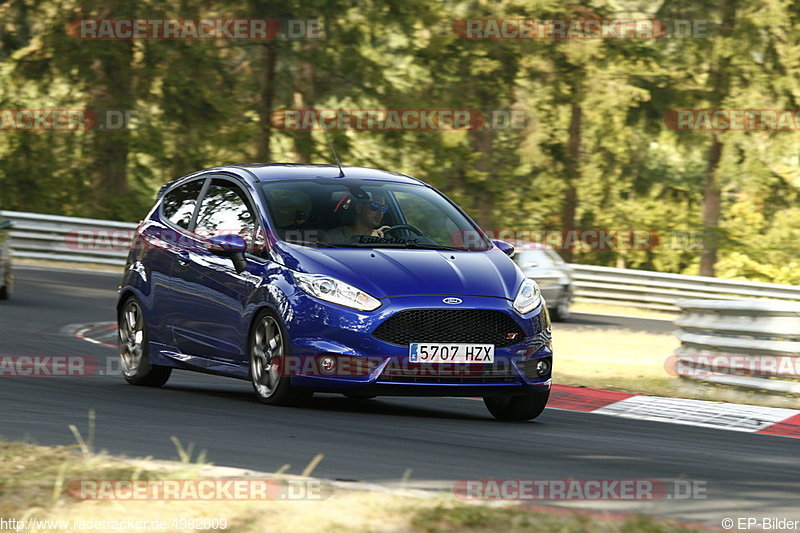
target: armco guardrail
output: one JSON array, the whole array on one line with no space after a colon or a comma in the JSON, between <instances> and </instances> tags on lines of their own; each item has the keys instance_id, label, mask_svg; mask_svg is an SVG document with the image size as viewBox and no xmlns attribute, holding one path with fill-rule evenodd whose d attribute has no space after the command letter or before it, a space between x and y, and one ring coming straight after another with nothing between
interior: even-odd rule
<instances>
[{"instance_id":1,"label":"armco guardrail","mask_svg":"<svg viewBox=\"0 0 800 533\"><path fill-rule=\"evenodd\" d=\"M675 352L677 374L685 378L755 389L787 393L800 393L800 303L762 300L722 301L694 300L681 300L676 303L682 312L674 324L679 328L676 334L682 345Z\"/></svg>"},{"instance_id":2,"label":"armco guardrail","mask_svg":"<svg viewBox=\"0 0 800 533\"><path fill-rule=\"evenodd\" d=\"M13 223L11 234L11 245L15 257L56 261L94 263L124 266L131 236L137 224L103 220L49 215L12 211L0 211L0 219L10 219Z\"/></svg>"},{"instance_id":3,"label":"armco guardrail","mask_svg":"<svg viewBox=\"0 0 800 533\"><path fill-rule=\"evenodd\" d=\"M573 264L575 300L617 304L678 312L677 300L689 298L696 299L737 300L751 298L769 298L800 302L800 286L748 282L697 276L690 276L648 271ZM131 236L136 225L131 223L0 210L0 219L10 219L15 223L11 235L15 256L34 259L100 263L112 265L124 265Z\"/></svg>"},{"instance_id":4,"label":"armco guardrail","mask_svg":"<svg viewBox=\"0 0 800 533\"><path fill-rule=\"evenodd\" d=\"M769 298L800 302L800 286L732 280L700 276L692 276L637 270L573 264L574 274L574 293L576 301L617 304L668 311L679 311L676 302L682 299L738 300L757 298Z\"/></svg>"}]
</instances>

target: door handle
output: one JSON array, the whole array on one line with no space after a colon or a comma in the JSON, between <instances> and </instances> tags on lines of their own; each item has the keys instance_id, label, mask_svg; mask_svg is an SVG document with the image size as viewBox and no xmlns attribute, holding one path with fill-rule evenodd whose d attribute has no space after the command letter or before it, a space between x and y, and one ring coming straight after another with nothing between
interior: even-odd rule
<instances>
[{"instance_id":1,"label":"door handle","mask_svg":"<svg viewBox=\"0 0 800 533\"><path fill-rule=\"evenodd\" d=\"M184 266L188 265L190 262L190 257L189 252L185 251L179 251L177 257L177 261L179 265Z\"/></svg>"}]
</instances>

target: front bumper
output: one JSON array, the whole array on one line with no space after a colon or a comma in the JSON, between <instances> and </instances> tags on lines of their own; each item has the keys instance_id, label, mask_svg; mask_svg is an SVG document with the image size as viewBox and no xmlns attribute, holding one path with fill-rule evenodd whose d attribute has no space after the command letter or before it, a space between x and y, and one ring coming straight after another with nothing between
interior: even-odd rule
<instances>
[{"instance_id":1,"label":"front bumper","mask_svg":"<svg viewBox=\"0 0 800 533\"><path fill-rule=\"evenodd\" d=\"M522 332L521 339L509 346L495 348L495 362L491 364L413 364L408 362L408 346L381 341L373 336L374 330L397 312L409 310L451 309L455 307L442 303L443 295L402 296L383 299L383 305L375 312L362 312L323 302L298 291L293 294L291 307L294 311L284 322L290 345L290 363L285 366L295 386L326 392L356 392L360 394L426 396L467 396L516 395L550 389L550 371L540 377L536 371L536 362L546 358L552 363L552 349L550 341L550 321L544 304L523 317L514 311L509 300L501 298L459 296L462 302L457 309L500 311L510 316Z\"/></svg>"}]
</instances>

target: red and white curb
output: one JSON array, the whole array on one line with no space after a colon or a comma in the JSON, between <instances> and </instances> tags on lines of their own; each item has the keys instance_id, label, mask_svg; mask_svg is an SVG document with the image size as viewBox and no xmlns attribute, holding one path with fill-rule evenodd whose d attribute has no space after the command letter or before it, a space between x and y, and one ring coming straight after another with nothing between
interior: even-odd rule
<instances>
[{"instance_id":1,"label":"red and white curb","mask_svg":"<svg viewBox=\"0 0 800 533\"><path fill-rule=\"evenodd\" d=\"M554 384L548 404L548 408L594 413L633 419L654 421L735 431L800 438L800 411L791 409L768 407L700 400L639 395L607 390Z\"/></svg>"},{"instance_id":2,"label":"red and white curb","mask_svg":"<svg viewBox=\"0 0 800 533\"><path fill-rule=\"evenodd\" d=\"M608 390L564 385L553 385L547 408L593 413L632 419L644 420L736 431L800 438L800 410L710 401L640 395ZM116 325L113 321L94 324L72 324L61 329L63 333L70 334L88 342L114 348L116 335Z\"/></svg>"}]
</instances>

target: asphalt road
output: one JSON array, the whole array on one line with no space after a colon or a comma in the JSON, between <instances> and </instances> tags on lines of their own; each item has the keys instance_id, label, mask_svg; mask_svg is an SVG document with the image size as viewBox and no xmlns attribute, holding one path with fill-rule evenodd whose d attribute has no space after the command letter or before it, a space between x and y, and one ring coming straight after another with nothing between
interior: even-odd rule
<instances>
[{"instance_id":1,"label":"asphalt road","mask_svg":"<svg viewBox=\"0 0 800 533\"><path fill-rule=\"evenodd\" d=\"M334 395L318 396L305 408L266 407L254 401L247 382L177 371L164 389L133 388L114 375L68 378L0 377L0 436L9 439L29 438L40 444L75 444L67 425L75 424L86 433L88 410L96 410L96 448L124 454L169 459L178 458L170 437L206 450L213 463L269 471L290 463L292 473L300 473L315 454L326 454L313 474L332 479L395 482L410 468L412 484L448 488L454 481L473 478L576 479L681 479L698 481L706 487L707 499L665 499L649 503L595 502L576 505L607 509L643 510L681 519L718 525L724 517L773 516L800 519L800 468L797 463L800 440L627 419L549 409L534 422L516 424L493 421L481 402L472 399L392 398L358 402ZM0 355L88 355L99 360L101 368L113 363L114 349L77 339L63 330L68 324L112 321L118 275L17 268L14 298L0 304ZM653 327L652 321L585 315L576 319L619 324L632 329Z\"/></svg>"}]
</instances>

